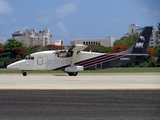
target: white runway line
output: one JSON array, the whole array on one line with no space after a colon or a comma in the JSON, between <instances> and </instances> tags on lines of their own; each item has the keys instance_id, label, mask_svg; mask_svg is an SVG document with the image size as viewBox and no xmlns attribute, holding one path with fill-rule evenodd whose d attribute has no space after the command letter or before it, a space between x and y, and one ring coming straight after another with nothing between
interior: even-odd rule
<instances>
[{"instance_id":1,"label":"white runway line","mask_svg":"<svg viewBox=\"0 0 160 120\"><path fill-rule=\"evenodd\" d=\"M54 73L56 74L27 74L29 75L24 77L20 74L0 74L0 88L1 90L6 89L49 89L53 90L64 89L85 89L83 90L94 89L104 90L113 89L151 89L160 90L160 73L99 73L94 73L96 74L88 73L80 74L77 76L67 76L67 74L58 74Z\"/></svg>"}]
</instances>

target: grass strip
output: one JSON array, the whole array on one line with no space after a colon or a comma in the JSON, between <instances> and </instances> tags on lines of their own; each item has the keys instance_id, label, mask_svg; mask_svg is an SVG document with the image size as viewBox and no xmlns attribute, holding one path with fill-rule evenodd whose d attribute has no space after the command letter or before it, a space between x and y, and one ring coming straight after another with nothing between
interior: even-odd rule
<instances>
[{"instance_id":1,"label":"grass strip","mask_svg":"<svg viewBox=\"0 0 160 120\"><path fill-rule=\"evenodd\" d=\"M86 70L79 72L82 73L139 73L154 72L160 72L160 69L152 69L146 68L147 69L142 69L136 68L138 69L133 68L135 69L129 68L131 69L127 69L123 68L125 69L112 69L98 70ZM57 70L48 71L46 70L37 70L33 71L25 71L28 73L63 73L63 71ZM11 73L9 74L14 73L21 73L21 71L15 70L0 70L0 74L3 74L6 73L4 74Z\"/></svg>"}]
</instances>

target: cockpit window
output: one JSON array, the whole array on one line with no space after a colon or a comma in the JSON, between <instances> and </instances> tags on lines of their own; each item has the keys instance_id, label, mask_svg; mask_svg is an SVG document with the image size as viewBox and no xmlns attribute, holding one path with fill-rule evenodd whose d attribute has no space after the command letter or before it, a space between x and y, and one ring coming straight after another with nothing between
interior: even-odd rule
<instances>
[{"instance_id":1,"label":"cockpit window","mask_svg":"<svg viewBox=\"0 0 160 120\"><path fill-rule=\"evenodd\" d=\"M34 57L31 57L31 60L34 60Z\"/></svg>"},{"instance_id":2,"label":"cockpit window","mask_svg":"<svg viewBox=\"0 0 160 120\"><path fill-rule=\"evenodd\" d=\"M34 60L34 57L30 55L28 55L24 58L27 60L30 60L28 59L33 60Z\"/></svg>"}]
</instances>

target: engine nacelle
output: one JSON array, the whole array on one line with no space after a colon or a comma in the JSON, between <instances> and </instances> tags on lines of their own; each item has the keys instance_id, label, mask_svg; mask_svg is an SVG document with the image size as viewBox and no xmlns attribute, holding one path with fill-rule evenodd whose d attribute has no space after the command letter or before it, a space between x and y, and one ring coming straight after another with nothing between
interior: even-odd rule
<instances>
[{"instance_id":1,"label":"engine nacelle","mask_svg":"<svg viewBox=\"0 0 160 120\"><path fill-rule=\"evenodd\" d=\"M72 66L74 67L70 66L66 68L65 67L65 72L77 72L85 70L84 69L84 67L82 66Z\"/></svg>"}]
</instances>

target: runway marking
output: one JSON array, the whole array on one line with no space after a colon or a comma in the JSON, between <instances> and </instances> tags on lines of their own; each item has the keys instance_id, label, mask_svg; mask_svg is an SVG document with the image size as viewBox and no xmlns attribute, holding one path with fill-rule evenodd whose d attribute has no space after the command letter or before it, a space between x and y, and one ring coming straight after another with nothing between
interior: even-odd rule
<instances>
[{"instance_id":1,"label":"runway marking","mask_svg":"<svg viewBox=\"0 0 160 120\"><path fill-rule=\"evenodd\" d=\"M160 91L160 88L114 88L102 89L104 88L101 89L97 88L99 89L93 88L95 89L91 89L85 88L87 89L83 88L85 89L77 89L71 88L73 89L66 89L68 88L64 89L66 88L60 89L62 88L56 89L52 88L54 89L46 88L0 88L0 90L19 90L17 91L22 90L29 90L27 91L34 90L38 90L36 91L41 90L50 90L48 91L56 90L54 91L59 90L65 90L63 91L67 90L71 90L70 91L74 90L78 91L82 90L89 91L87 90L99 91L103 91L108 90L117 91L115 90L120 91L122 90L123 91L140 91L138 90L145 91Z\"/></svg>"}]
</instances>

